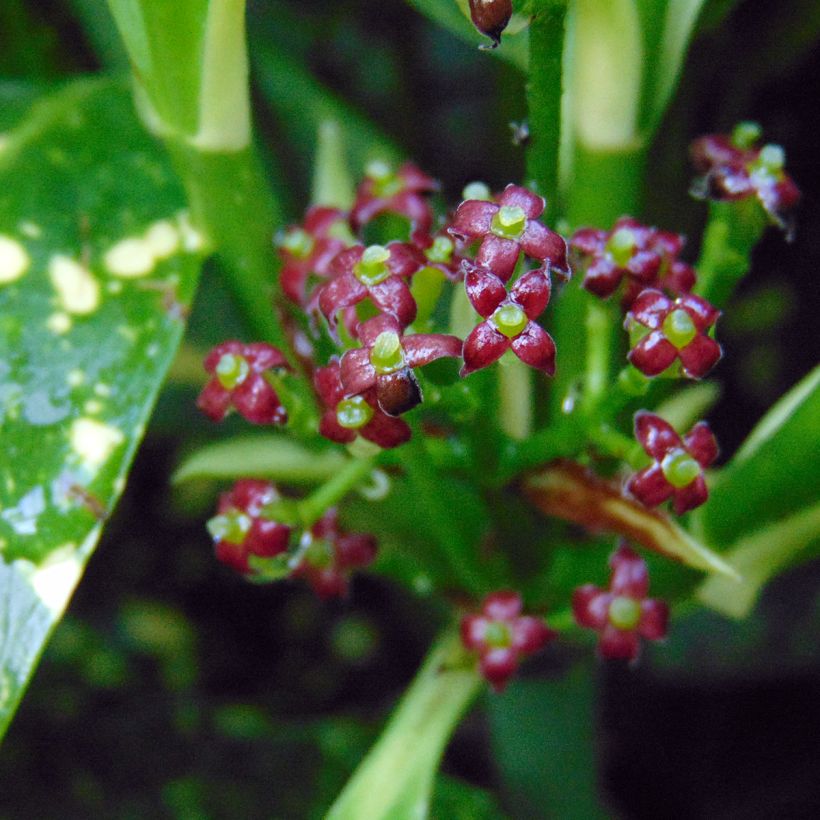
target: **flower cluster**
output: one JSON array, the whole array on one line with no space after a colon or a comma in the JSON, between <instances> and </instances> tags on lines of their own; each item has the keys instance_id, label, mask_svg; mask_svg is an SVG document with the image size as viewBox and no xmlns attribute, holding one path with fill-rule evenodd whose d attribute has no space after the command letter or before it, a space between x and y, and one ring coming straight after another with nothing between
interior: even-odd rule
<instances>
[{"instance_id":1,"label":"flower cluster","mask_svg":"<svg viewBox=\"0 0 820 820\"><path fill-rule=\"evenodd\" d=\"M715 134L702 137L693 142L690 153L693 164L700 177L692 188L693 194L700 197L732 201L756 197L771 221L786 230L790 231L789 214L800 201L800 192L793 180L785 173L785 153L781 146L774 144L759 145L762 133L757 123L745 122L739 124L731 134Z\"/></svg>"}]
</instances>

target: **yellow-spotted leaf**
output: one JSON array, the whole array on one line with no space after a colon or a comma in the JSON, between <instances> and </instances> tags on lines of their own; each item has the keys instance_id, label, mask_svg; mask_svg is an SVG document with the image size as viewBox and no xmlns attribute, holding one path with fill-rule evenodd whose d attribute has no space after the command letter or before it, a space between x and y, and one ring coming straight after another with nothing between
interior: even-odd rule
<instances>
[{"instance_id":1,"label":"yellow-spotted leaf","mask_svg":"<svg viewBox=\"0 0 820 820\"><path fill-rule=\"evenodd\" d=\"M79 80L33 103L25 115L3 133L0 145L0 734L5 729L48 636L61 615L125 482L125 477L163 379L180 340L201 263L203 241L187 220L183 193L160 147L146 135L134 117L127 84L105 79Z\"/></svg>"}]
</instances>

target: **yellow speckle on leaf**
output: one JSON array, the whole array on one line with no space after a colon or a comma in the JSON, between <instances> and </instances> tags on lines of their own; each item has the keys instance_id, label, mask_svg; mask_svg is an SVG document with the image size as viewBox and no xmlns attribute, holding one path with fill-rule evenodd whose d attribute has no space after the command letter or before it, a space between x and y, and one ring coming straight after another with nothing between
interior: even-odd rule
<instances>
[{"instance_id":1,"label":"yellow speckle on leaf","mask_svg":"<svg viewBox=\"0 0 820 820\"><path fill-rule=\"evenodd\" d=\"M19 231L25 236L32 239L39 239L42 235L42 228L37 224L30 221L24 221L19 224Z\"/></svg>"},{"instance_id":2,"label":"yellow speckle on leaf","mask_svg":"<svg viewBox=\"0 0 820 820\"><path fill-rule=\"evenodd\" d=\"M69 313L79 315L86 315L96 310L100 303L100 288L99 283L90 271L79 262L69 257L61 255L54 255L49 262L49 276L53 285L56 290L61 307Z\"/></svg>"},{"instance_id":3,"label":"yellow speckle on leaf","mask_svg":"<svg viewBox=\"0 0 820 820\"><path fill-rule=\"evenodd\" d=\"M84 403L84 408L85 412L93 415L99 413L104 408L101 402L95 399L90 399Z\"/></svg>"},{"instance_id":4,"label":"yellow speckle on leaf","mask_svg":"<svg viewBox=\"0 0 820 820\"><path fill-rule=\"evenodd\" d=\"M16 239L0 234L0 285L14 282L24 274L30 265L30 258L24 247Z\"/></svg>"},{"instance_id":5,"label":"yellow speckle on leaf","mask_svg":"<svg viewBox=\"0 0 820 820\"><path fill-rule=\"evenodd\" d=\"M120 430L90 418L79 418L72 423L69 434L70 443L75 453L84 461L87 466L94 468L101 466L110 456L114 449L126 439Z\"/></svg>"},{"instance_id":6,"label":"yellow speckle on leaf","mask_svg":"<svg viewBox=\"0 0 820 820\"><path fill-rule=\"evenodd\" d=\"M78 387L85 383L85 375L80 369L72 369L67 375L67 382L70 387Z\"/></svg>"},{"instance_id":7,"label":"yellow speckle on leaf","mask_svg":"<svg viewBox=\"0 0 820 820\"><path fill-rule=\"evenodd\" d=\"M156 258L161 259L167 258L174 254L179 248L180 244L180 233L176 226L171 222L167 220L161 220L152 224L145 233L145 240L152 250Z\"/></svg>"},{"instance_id":8,"label":"yellow speckle on leaf","mask_svg":"<svg viewBox=\"0 0 820 820\"><path fill-rule=\"evenodd\" d=\"M103 382L98 382L94 387L94 393L98 396L102 397L106 397L110 396L112 391L110 385Z\"/></svg>"},{"instance_id":9,"label":"yellow speckle on leaf","mask_svg":"<svg viewBox=\"0 0 820 820\"><path fill-rule=\"evenodd\" d=\"M56 312L51 314L46 321L46 328L56 334L64 334L72 327L72 321L69 315L63 312Z\"/></svg>"},{"instance_id":10,"label":"yellow speckle on leaf","mask_svg":"<svg viewBox=\"0 0 820 820\"><path fill-rule=\"evenodd\" d=\"M107 270L113 275L125 278L137 278L148 274L155 268L155 257L152 248L145 239L138 237L124 239L112 246L105 254L104 261Z\"/></svg>"},{"instance_id":11,"label":"yellow speckle on leaf","mask_svg":"<svg viewBox=\"0 0 820 820\"><path fill-rule=\"evenodd\" d=\"M190 215L188 211L182 210L177 215L177 220L184 250L191 253L197 252L203 249L205 242L204 236L192 223L190 219Z\"/></svg>"},{"instance_id":12,"label":"yellow speckle on leaf","mask_svg":"<svg viewBox=\"0 0 820 820\"><path fill-rule=\"evenodd\" d=\"M30 562L22 559L14 562L14 566L27 580L43 604L56 616L62 613L82 573L83 564L75 543L67 543L55 548L41 565L36 566Z\"/></svg>"}]
</instances>

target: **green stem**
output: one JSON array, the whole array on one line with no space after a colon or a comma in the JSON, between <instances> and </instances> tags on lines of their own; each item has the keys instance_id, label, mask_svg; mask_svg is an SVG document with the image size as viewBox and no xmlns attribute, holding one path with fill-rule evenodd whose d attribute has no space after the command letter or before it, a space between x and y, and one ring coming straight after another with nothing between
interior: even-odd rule
<instances>
[{"instance_id":1,"label":"green stem","mask_svg":"<svg viewBox=\"0 0 820 820\"><path fill-rule=\"evenodd\" d=\"M549 2L532 18L529 30L530 66L530 80L527 90L527 100L531 138L527 153L527 176L534 181L537 191L546 198L548 211L554 217L556 210L554 202L558 189L558 173L561 124L561 102L563 89L562 68L566 10L565 4Z\"/></svg>"},{"instance_id":2,"label":"green stem","mask_svg":"<svg viewBox=\"0 0 820 820\"><path fill-rule=\"evenodd\" d=\"M499 421L501 428L506 435L515 440L523 440L531 433L533 418L531 369L509 352L499 361L498 374L499 408Z\"/></svg>"},{"instance_id":3,"label":"green stem","mask_svg":"<svg viewBox=\"0 0 820 820\"><path fill-rule=\"evenodd\" d=\"M634 438L625 435L605 424L597 426L592 426L587 430L590 442L605 454L624 461L634 469L640 469L647 465L647 458L640 445Z\"/></svg>"},{"instance_id":4,"label":"green stem","mask_svg":"<svg viewBox=\"0 0 820 820\"><path fill-rule=\"evenodd\" d=\"M592 413L605 395L610 386L610 366L613 318L607 306L597 301L588 301L585 324L586 334L586 373L584 383L584 408L587 413Z\"/></svg>"},{"instance_id":5,"label":"green stem","mask_svg":"<svg viewBox=\"0 0 820 820\"><path fill-rule=\"evenodd\" d=\"M436 772L448 740L463 715L479 691L481 683L474 664L464 665L465 657L456 630L452 628L437 642L388 723L384 731L326 815L327 820L409 820L427 816Z\"/></svg>"},{"instance_id":6,"label":"green stem","mask_svg":"<svg viewBox=\"0 0 820 820\"><path fill-rule=\"evenodd\" d=\"M305 527L310 527L323 515L325 511L339 502L346 495L370 475L375 467L377 456L350 460L328 481L308 496L299 502L300 519Z\"/></svg>"}]
</instances>

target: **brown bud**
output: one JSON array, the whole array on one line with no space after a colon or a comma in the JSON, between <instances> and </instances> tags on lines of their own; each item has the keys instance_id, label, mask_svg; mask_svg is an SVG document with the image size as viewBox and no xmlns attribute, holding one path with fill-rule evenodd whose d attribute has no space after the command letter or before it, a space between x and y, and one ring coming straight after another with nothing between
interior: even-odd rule
<instances>
[{"instance_id":1,"label":"brown bud","mask_svg":"<svg viewBox=\"0 0 820 820\"><path fill-rule=\"evenodd\" d=\"M408 411L420 403L422 399L420 387L413 371L409 368L404 368L393 373L379 376L377 380L376 389L377 401L383 412L391 416L397 416Z\"/></svg>"},{"instance_id":2,"label":"brown bud","mask_svg":"<svg viewBox=\"0 0 820 820\"><path fill-rule=\"evenodd\" d=\"M492 43L488 48L496 48L500 42L501 35L509 22L512 12L512 0L469 0L471 19L478 31L490 38Z\"/></svg>"}]
</instances>

